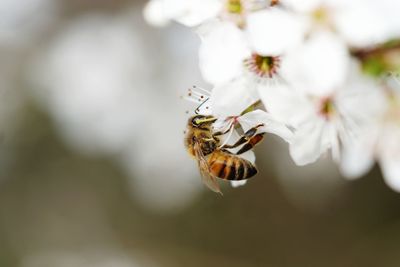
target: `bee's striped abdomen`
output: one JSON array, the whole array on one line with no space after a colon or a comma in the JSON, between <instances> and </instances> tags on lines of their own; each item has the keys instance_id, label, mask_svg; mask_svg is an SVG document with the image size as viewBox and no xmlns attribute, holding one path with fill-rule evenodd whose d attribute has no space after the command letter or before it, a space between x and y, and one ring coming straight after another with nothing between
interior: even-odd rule
<instances>
[{"instance_id":1,"label":"bee's striped abdomen","mask_svg":"<svg viewBox=\"0 0 400 267\"><path fill-rule=\"evenodd\" d=\"M217 177L222 179L229 180L242 180L247 179L253 176L257 173L256 167L249 161L234 155L221 151L216 151L212 153L208 159L208 163L210 167L210 172Z\"/></svg>"}]
</instances>

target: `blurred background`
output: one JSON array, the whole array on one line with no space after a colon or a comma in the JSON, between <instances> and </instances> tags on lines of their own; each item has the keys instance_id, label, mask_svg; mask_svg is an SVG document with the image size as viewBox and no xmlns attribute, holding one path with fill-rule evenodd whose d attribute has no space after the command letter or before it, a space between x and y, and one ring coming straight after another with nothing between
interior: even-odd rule
<instances>
[{"instance_id":1,"label":"blurred background","mask_svg":"<svg viewBox=\"0 0 400 267\"><path fill-rule=\"evenodd\" d=\"M194 84L207 87L200 77L197 62L198 39L190 30L175 24L159 29L147 25L142 18L143 1L107 0L0 0L0 267L83 267L256 266L400 266L400 196L389 189L383 182L378 167L361 179L349 182L342 178L328 157L308 167L297 168L288 155L287 144L270 135L256 150L260 173L245 186L234 189L226 184L223 197L210 192L202 185L195 162L187 156L183 143L183 135L189 107L178 97Z\"/></svg>"}]
</instances>

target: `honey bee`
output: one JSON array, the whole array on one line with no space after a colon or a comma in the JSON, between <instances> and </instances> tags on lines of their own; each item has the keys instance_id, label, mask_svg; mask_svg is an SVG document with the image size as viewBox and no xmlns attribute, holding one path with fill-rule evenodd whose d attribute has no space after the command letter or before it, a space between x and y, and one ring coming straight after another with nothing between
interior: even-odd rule
<instances>
[{"instance_id":1,"label":"honey bee","mask_svg":"<svg viewBox=\"0 0 400 267\"><path fill-rule=\"evenodd\" d=\"M185 145L189 154L197 160L203 183L213 191L222 194L218 182L216 178L227 180L244 180L253 177L258 171L254 164L238 155L250 150L263 139L263 133L257 133L257 129L263 125L261 124L254 127L245 132L235 144L231 145L225 145L221 146L219 137L227 132L213 132L212 124L218 119L212 116L196 115L188 119L187 130L185 138ZM242 146L235 154L227 150L228 149L239 147Z\"/></svg>"}]
</instances>

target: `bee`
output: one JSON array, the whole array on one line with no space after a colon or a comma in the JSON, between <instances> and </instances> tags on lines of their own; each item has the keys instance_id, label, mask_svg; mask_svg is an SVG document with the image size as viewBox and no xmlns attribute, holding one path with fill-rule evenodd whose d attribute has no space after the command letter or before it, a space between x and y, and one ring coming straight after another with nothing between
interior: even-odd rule
<instances>
[{"instance_id":1,"label":"bee","mask_svg":"<svg viewBox=\"0 0 400 267\"><path fill-rule=\"evenodd\" d=\"M239 156L241 154L251 149L263 139L263 133L257 133L257 129L264 124L258 125L250 129L243 134L237 142L232 145L225 145L221 146L219 137L228 132L213 132L212 124L217 120L214 116L196 115L188 119L185 141L185 145L189 154L197 160L203 183L213 191L222 194L218 183L217 178L228 180L244 180L252 177L258 173L257 169L255 165L249 161ZM231 152L226 149L236 148L242 146L236 153Z\"/></svg>"}]
</instances>

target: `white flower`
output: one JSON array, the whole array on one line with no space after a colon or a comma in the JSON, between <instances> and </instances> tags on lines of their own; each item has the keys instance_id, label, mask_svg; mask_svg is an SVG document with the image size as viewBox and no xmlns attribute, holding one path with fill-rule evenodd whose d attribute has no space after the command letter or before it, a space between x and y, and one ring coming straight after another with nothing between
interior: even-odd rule
<instances>
[{"instance_id":1,"label":"white flower","mask_svg":"<svg viewBox=\"0 0 400 267\"><path fill-rule=\"evenodd\" d=\"M374 117L379 108L379 91L373 82L362 76L358 66L349 65L350 60L345 45L341 41L330 34L323 32L314 34L308 41L293 52L288 54L282 71L295 92L291 93L289 89L285 87L282 94L259 93L267 109L272 105L271 114L280 119L290 124L296 129L293 140L290 145L291 156L298 165L303 165L314 162L327 150L331 149L335 159L339 159L340 146L357 136L369 123L370 118ZM285 95L290 96L285 99Z\"/></svg>"},{"instance_id":2,"label":"white flower","mask_svg":"<svg viewBox=\"0 0 400 267\"><path fill-rule=\"evenodd\" d=\"M51 24L57 12L57 2L49 0L26 0L22 2L13 0L0 0L0 44L24 44L24 42L29 43L29 38L37 36L40 31L45 27Z\"/></svg>"},{"instance_id":3,"label":"white flower","mask_svg":"<svg viewBox=\"0 0 400 267\"><path fill-rule=\"evenodd\" d=\"M400 36L399 29L400 25L397 12L395 10L399 10L399 1L395 0L386 0L382 1L370 0L354 0L350 1L344 0L306 0L302 1L294 0L281 0L282 4L291 8L304 16L308 20L309 30L320 29L324 29L328 31L336 32L346 40L349 45L357 47L362 47L371 46L385 41L389 38L394 38Z\"/></svg>"},{"instance_id":4,"label":"white flower","mask_svg":"<svg viewBox=\"0 0 400 267\"><path fill-rule=\"evenodd\" d=\"M320 32L314 34L303 44L288 52L284 59L280 68L280 76L284 77L285 81L276 80L258 88L259 95L264 105L271 114L276 118L285 122L294 127L295 127L307 117L314 112L314 108L309 102L309 95L319 96L323 98L327 97L338 87L344 83L349 62L349 57L344 43L333 35L325 32Z\"/></svg>"},{"instance_id":5,"label":"white flower","mask_svg":"<svg viewBox=\"0 0 400 267\"><path fill-rule=\"evenodd\" d=\"M351 71L345 84L327 97L315 96L309 98L309 105L313 107L313 111L303 122L298 124L293 141L290 148L291 155L296 163L300 165L311 163L318 159L322 153L331 148L334 159L339 162L340 151L342 147L347 145L355 140L366 130L372 125L376 117L380 114L383 104L382 96L373 81L363 77L356 71ZM309 106L308 109L303 112L309 112ZM301 114L301 109L298 110Z\"/></svg>"},{"instance_id":6,"label":"white flower","mask_svg":"<svg viewBox=\"0 0 400 267\"><path fill-rule=\"evenodd\" d=\"M144 10L145 19L150 23L157 26L163 26L171 19L190 27L196 26L211 18L215 18L222 8L222 1L218 0L150 0Z\"/></svg>"},{"instance_id":7,"label":"white flower","mask_svg":"<svg viewBox=\"0 0 400 267\"><path fill-rule=\"evenodd\" d=\"M341 163L341 170L344 175L349 178L357 178L369 171L376 160L379 164L382 170L383 176L387 184L393 189L400 192L400 82L395 78L391 78L386 84L386 97L387 102L386 109L382 116L378 117L379 121L366 131L360 139L347 146L343 151L343 155Z\"/></svg>"},{"instance_id":8,"label":"white flower","mask_svg":"<svg viewBox=\"0 0 400 267\"><path fill-rule=\"evenodd\" d=\"M200 69L205 79L216 86L225 88L226 91L225 98L233 95L227 92L233 91L232 87L235 88L235 94L240 96L236 98L241 102L240 95L245 98L250 96L254 102L259 99L258 90L258 86L267 87L272 84L277 85L284 84L284 79L281 78L280 69L281 62L285 58L278 56L263 56L252 51L246 37L245 33L232 24L227 22L215 22L210 25L206 25L199 30L202 37L202 42L199 55Z\"/></svg>"}]
</instances>

